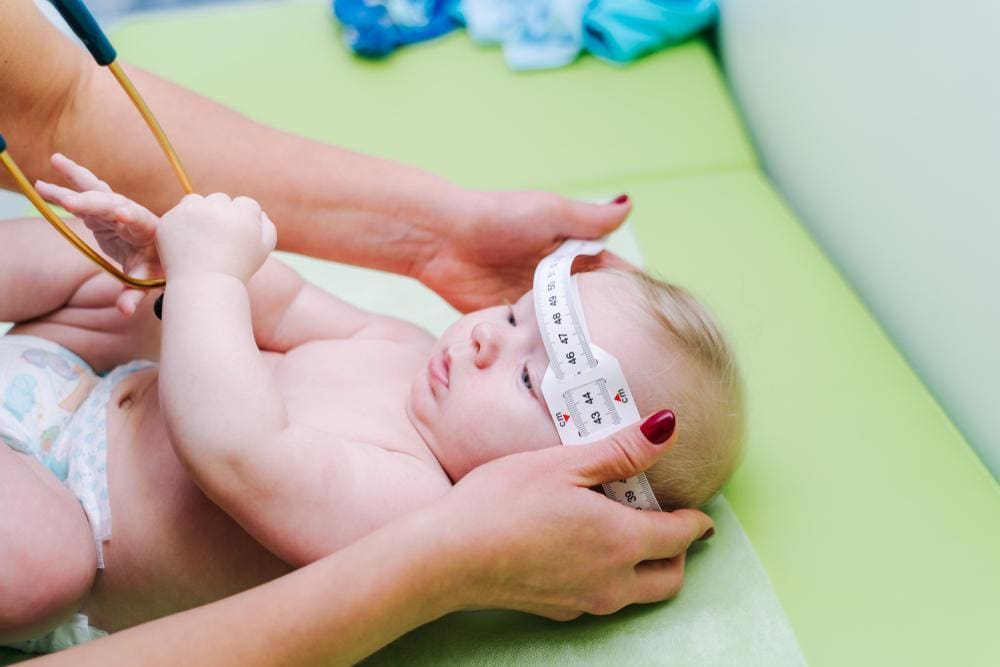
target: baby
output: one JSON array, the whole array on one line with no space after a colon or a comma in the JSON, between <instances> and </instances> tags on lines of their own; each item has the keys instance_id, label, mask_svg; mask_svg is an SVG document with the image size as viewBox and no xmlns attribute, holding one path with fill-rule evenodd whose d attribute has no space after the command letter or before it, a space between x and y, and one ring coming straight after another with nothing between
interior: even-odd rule
<instances>
[{"instance_id":1,"label":"baby","mask_svg":"<svg viewBox=\"0 0 1000 667\"><path fill-rule=\"evenodd\" d=\"M44 651L131 625L241 591L328 554L414 508L437 499L474 467L507 454L560 444L539 387L548 363L530 291L514 303L465 314L437 340L411 324L361 311L305 282L269 254L274 245L274 228L253 200L216 195L186 198L161 219L111 191L86 170L63 158L53 163L82 194L55 186L39 186L45 196L81 217L107 241L110 235L148 244L153 237L168 280L161 332L151 313L151 294L131 319L113 311L118 288L47 229L54 241L26 246L16 262L64 267L35 286L39 312L13 308L23 319L0 343L0 391L22 396L19 404L0 407L0 438L38 473L59 477L83 507L97 547L84 556L33 554L35 571L5 585L12 590L44 587L45 607L25 602L9 627L0 626L0 641L11 642L34 637L79 611L72 640L45 638L21 647ZM709 314L687 292L637 272L598 270L580 275L579 290L592 341L618 358L642 415L665 405L679 413L677 443L647 475L663 509L701 505L717 492L737 462L743 424L740 381L729 348ZM48 584L46 573L59 571L58 584ZM13 310L1 298L0 320ZM138 354L156 360L159 364L132 361Z\"/></svg>"}]
</instances>

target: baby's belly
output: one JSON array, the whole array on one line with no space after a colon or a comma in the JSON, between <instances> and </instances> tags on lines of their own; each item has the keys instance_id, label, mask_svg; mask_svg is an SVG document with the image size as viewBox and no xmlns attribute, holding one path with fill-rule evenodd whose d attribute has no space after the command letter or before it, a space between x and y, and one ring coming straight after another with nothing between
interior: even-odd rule
<instances>
[{"instance_id":1,"label":"baby's belly","mask_svg":"<svg viewBox=\"0 0 1000 667\"><path fill-rule=\"evenodd\" d=\"M260 546L233 521L202 494L173 453L160 413L155 369L130 376L117 387L108 406L108 470L113 536L104 545L105 569L101 571L83 609L95 627L113 631L230 595L288 572L288 567Z\"/></svg>"}]
</instances>

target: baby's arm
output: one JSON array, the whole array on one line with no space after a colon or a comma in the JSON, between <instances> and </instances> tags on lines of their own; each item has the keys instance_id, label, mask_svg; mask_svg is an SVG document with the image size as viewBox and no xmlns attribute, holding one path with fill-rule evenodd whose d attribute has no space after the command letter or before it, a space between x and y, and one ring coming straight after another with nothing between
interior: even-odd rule
<instances>
[{"instance_id":1,"label":"baby's arm","mask_svg":"<svg viewBox=\"0 0 1000 667\"><path fill-rule=\"evenodd\" d=\"M39 219L21 219L0 222L0 321L19 322L34 319L50 313L67 304L83 285L99 273L99 269L76 251L44 221ZM68 223L77 233L86 232L79 222Z\"/></svg>"},{"instance_id":2,"label":"baby's arm","mask_svg":"<svg viewBox=\"0 0 1000 667\"><path fill-rule=\"evenodd\" d=\"M17 323L10 333L34 335L48 339L71 350L100 372L135 358L155 358L159 348L159 326L149 310L152 300L145 308L148 316L127 318L121 315L114 305L121 289L119 283L85 258L41 219L0 221L0 320ZM90 236L79 220L66 223L85 240Z\"/></svg>"},{"instance_id":3,"label":"baby's arm","mask_svg":"<svg viewBox=\"0 0 1000 667\"><path fill-rule=\"evenodd\" d=\"M179 454L192 447L225 449L225 443L244 442L271 437L288 426L284 402L254 339L247 282L265 260L275 243L275 230L254 200L215 195L204 198L191 194L165 216L157 232L157 245L166 269L169 288L163 314L162 368L160 373L161 401L167 425Z\"/></svg>"},{"instance_id":4,"label":"baby's arm","mask_svg":"<svg viewBox=\"0 0 1000 667\"><path fill-rule=\"evenodd\" d=\"M191 195L163 218L156 239L169 281L164 309L160 380L161 405L173 448L202 491L272 552L295 566L306 564L363 535L415 505L431 501L441 490L419 481L427 469L412 457L397 455L369 445L340 442L329 433L290 421L284 401L263 355L259 353L252 333L249 296L244 284L273 245L273 228L253 202L244 198L231 202L222 194L203 199ZM364 517L342 515L343 497L363 497L366 503ZM372 497L365 473L374 470L393 493Z\"/></svg>"},{"instance_id":5,"label":"baby's arm","mask_svg":"<svg viewBox=\"0 0 1000 667\"><path fill-rule=\"evenodd\" d=\"M426 331L410 323L394 318L375 314L356 307L303 279L293 268L271 257L247 284L253 316L253 328L258 347L263 350L285 352L310 341L364 337L403 342L416 341L428 342L432 339Z\"/></svg>"}]
</instances>

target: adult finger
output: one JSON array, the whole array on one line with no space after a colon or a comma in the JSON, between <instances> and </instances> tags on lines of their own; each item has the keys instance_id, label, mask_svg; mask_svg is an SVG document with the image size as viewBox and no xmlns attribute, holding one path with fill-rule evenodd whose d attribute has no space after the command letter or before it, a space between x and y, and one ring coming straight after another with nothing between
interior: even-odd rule
<instances>
[{"instance_id":1,"label":"adult finger","mask_svg":"<svg viewBox=\"0 0 1000 667\"><path fill-rule=\"evenodd\" d=\"M706 536L710 530L714 530L714 522L709 516L696 509L680 509L670 512L637 512L630 520L634 519L637 540L640 545L640 555L643 560L674 558L685 553L692 543Z\"/></svg>"},{"instance_id":2,"label":"adult finger","mask_svg":"<svg viewBox=\"0 0 1000 667\"><path fill-rule=\"evenodd\" d=\"M596 238L601 237L618 228L625 220L631 211L631 201L627 195L622 195L606 203L592 203L576 201L569 201L567 221L568 227L565 231L567 237Z\"/></svg>"},{"instance_id":3,"label":"adult finger","mask_svg":"<svg viewBox=\"0 0 1000 667\"><path fill-rule=\"evenodd\" d=\"M686 552L681 552L677 557L645 561L636 566L636 582L635 603L651 603L673 598L678 594L683 584Z\"/></svg>"},{"instance_id":4,"label":"adult finger","mask_svg":"<svg viewBox=\"0 0 1000 667\"><path fill-rule=\"evenodd\" d=\"M652 466L674 444L676 429L676 417L671 410L662 410L652 415L644 421L625 428L594 444L564 448L564 456L574 460L580 486L591 486L634 476Z\"/></svg>"},{"instance_id":5,"label":"adult finger","mask_svg":"<svg viewBox=\"0 0 1000 667\"><path fill-rule=\"evenodd\" d=\"M67 157L59 153L55 153L51 158L51 163L55 170L59 173L75 188L80 191L91 190L105 192L112 192L110 186L95 175L91 171Z\"/></svg>"}]
</instances>

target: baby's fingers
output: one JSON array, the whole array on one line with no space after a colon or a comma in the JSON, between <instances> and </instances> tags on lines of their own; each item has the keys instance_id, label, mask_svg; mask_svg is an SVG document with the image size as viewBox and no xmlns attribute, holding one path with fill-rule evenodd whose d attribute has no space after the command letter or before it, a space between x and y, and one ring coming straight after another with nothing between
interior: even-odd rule
<instances>
[{"instance_id":1,"label":"baby's fingers","mask_svg":"<svg viewBox=\"0 0 1000 667\"><path fill-rule=\"evenodd\" d=\"M79 165L60 153L54 153L51 159L51 163L55 170L65 178L75 188L80 191L91 190L110 193L112 191L109 185L100 179L85 167Z\"/></svg>"},{"instance_id":2,"label":"baby's fingers","mask_svg":"<svg viewBox=\"0 0 1000 667\"><path fill-rule=\"evenodd\" d=\"M127 317L131 317L136 311L139 305L146 297L150 292L147 290L139 289L123 286L122 291L119 296L116 303L118 309L120 313ZM149 278L152 274L153 267L148 263L142 263L132 268L129 272L128 267L124 267L130 274L133 278L145 279Z\"/></svg>"},{"instance_id":3,"label":"baby's fingers","mask_svg":"<svg viewBox=\"0 0 1000 667\"><path fill-rule=\"evenodd\" d=\"M159 218L146 208L134 202L130 202L118 208L114 212L115 221L119 223L120 236L131 243L138 245L153 243Z\"/></svg>"},{"instance_id":4,"label":"baby's fingers","mask_svg":"<svg viewBox=\"0 0 1000 667\"><path fill-rule=\"evenodd\" d=\"M117 307L120 313L127 317L131 317L136 311L139 305L146 295L147 291L131 288L124 288L117 300Z\"/></svg>"},{"instance_id":5,"label":"baby's fingers","mask_svg":"<svg viewBox=\"0 0 1000 667\"><path fill-rule=\"evenodd\" d=\"M277 232L275 226L266 213L261 212L262 230L262 243L269 253L274 250L276 246L277 236Z\"/></svg>"},{"instance_id":6,"label":"baby's fingers","mask_svg":"<svg viewBox=\"0 0 1000 667\"><path fill-rule=\"evenodd\" d=\"M79 193L71 189L39 180L35 182L35 187L41 197L50 203L66 208L65 202L67 198L74 196Z\"/></svg>"},{"instance_id":7,"label":"baby's fingers","mask_svg":"<svg viewBox=\"0 0 1000 667\"><path fill-rule=\"evenodd\" d=\"M66 210L83 219L92 230L91 219L99 219L105 222L112 222L115 217L115 210L131 203L130 201L118 194L91 190L77 193L64 197L61 204Z\"/></svg>"}]
</instances>

